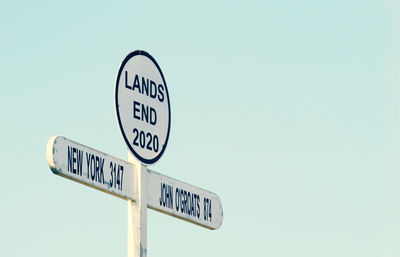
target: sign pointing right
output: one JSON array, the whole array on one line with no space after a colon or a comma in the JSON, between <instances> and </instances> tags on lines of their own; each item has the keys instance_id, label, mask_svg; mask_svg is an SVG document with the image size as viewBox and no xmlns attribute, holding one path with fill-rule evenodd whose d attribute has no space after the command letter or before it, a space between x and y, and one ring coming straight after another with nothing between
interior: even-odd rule
<instances>
[{"instance_id":1,"label":"sign pointing right","mask_svg":"<svg viewBox=\"0 0 400 257\"><path fill-rule=\"evenodd\" d=\"M221 202L219 198L216 194L192 185L180 181L161 174L150 170L148 170L147 179L148 183L147 186L148 190L147 195L147 206L150 208L187 221L204 227L212 230L217 229L221 226L223 219L223 211Z\"/></svg>"}]
</instances>

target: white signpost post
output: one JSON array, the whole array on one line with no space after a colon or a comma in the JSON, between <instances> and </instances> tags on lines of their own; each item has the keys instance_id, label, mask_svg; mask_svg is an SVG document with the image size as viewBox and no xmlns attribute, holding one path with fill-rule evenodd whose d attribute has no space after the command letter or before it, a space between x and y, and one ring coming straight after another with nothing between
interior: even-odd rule
<instances>
[{"instance_id":1,"label":"white signpost post","mask_svg":"<svg viewBox=\"0 0 400 257\"><path fill-rule=\"evenodd\" d=\"M147 257L147 207L155 210L212 230L217 229L221 226L223 218L223 211L221 201L216 194L147 169L147 165L153 164L161 158L168 142L171 118L169 97L166 83L160 68L152 56L143 51L133 51L123 61L118 72L115 90L115 102L117 118L121 133L129 149L128 162L83 145L61 136L55 136L50 138L47 145L47 160L50 168L55 174L121 198L128 201L128 257Z\"/></svg>"},{"instance_id":2,"label":"white signpost post","mask_svg":"<svg viewBox=\"0 0 400 257\"><path fill-rule=\"evenodd\" d=\"M137 190L138 198L135 202L128 200L128 257L138 257L147 256L147 170L146 165L155 163L162 155L167 145L169 134L171 117L168 90L161 70L154 58L144 51L134 51L127 56L123 61L120 67L117 75L115 91L115 104L118 123L122 135L131 153L128 153L128 160L136 163L139 168L137 178L139 182Z\"/></svg>"}]
</instances>

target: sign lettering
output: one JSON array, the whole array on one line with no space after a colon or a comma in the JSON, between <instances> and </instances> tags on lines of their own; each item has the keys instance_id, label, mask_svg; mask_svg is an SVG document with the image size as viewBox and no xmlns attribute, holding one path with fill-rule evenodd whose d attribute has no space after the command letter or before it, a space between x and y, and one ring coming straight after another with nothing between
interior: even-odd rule
<instances>
[{"instance_id":1,"label":"sign lettering","mask_svg":"<svg viewBox=\"0 0 400 257\"><path fill-rule=\"evenodd\" d=\"M191 222L210 229L218 229L222 223L223 217L223 213L221 201L216 194L192 185L180 181L161 174L149 169L147 177L148 181L147 203L149 208L166 213L173 216L187 220Z\"/></svg>"}]
</instances>

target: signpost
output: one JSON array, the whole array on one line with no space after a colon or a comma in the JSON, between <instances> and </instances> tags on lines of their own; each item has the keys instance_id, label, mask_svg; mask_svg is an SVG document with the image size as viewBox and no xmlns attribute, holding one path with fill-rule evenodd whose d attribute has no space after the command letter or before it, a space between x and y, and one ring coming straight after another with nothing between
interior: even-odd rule
<instances>
[{"instance_id":1,"label":"signpost","mask_svg":"<svg viewBox=\"0 0 400 257\"><path fill-rule=\"evenodd\" d=\"M50 138L47 145L47 159L49 166L53 173L126 200L128 204L128 257L147 257L147 207L152 209L212 230L217 229L222 225L223 213L221 201L216 194L148 169L146 165L153 164L159 160L164 152L168 141L171 120L169 96L165 79L159 66L152 56L143 51L133 51L123 61L118 72L115 90L115 97L116 115L122 136L129 150L127 161L112 156L61 136L55 136Z\"/></svg>"}]
</instances>

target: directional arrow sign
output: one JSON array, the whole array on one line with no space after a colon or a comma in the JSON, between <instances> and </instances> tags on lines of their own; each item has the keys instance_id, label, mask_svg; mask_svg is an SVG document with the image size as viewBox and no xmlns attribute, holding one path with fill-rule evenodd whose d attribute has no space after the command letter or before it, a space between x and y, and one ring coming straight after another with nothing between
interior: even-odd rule
<instances>
[{"instance_id":1,"label":"directional arrow sign","mask_svg":"<svg viewBox=\"0 0 400 257\"><path fill-rule=\"evenodd\" d=\"M47 160L51 170L55 174L72 180L124 199L130 199L134 201L137 199L137 193L134 192L134 187L137 183L135 173L136 171L135 166L128 162L83 145L61 136L54 136L49 139L47 146Z\"/></svg>"},{"instance_id":2,"label":"directional arrow sign","mask_svg":"<svg viewBox=\"0 0 400 257\"><path fill-rule=\"evenodd\" d=\"M211 229L217 229L221 226L223 219L223 211L221 202L219 198L216 194L192 185L180 181L161 174L150 170L148 170L147 179L148 183L147 202L147 206L152 209L156 210L201 226Z\"/></svg>"},{"instance_id":3,"label":"directional arrow sign","mask_svg":"<svg viewBox=\"0 0 400 257\"><path fill-rule=\"evenodd\" d=\"M54 136L49 139L47 147L47 158L50 168L54 174L64 177L123 199L129 199L135 201L138 199L138 188L137 174L138 170L135 165L131 163L86 146L61 136ZM217 229L221 226L223 218L223 213L221 201L216 194L200 188L180 181L150 170L144 169L147 173L147 207L152 209L195 224L210 229Z\"/></svg>"}]
</instances>

